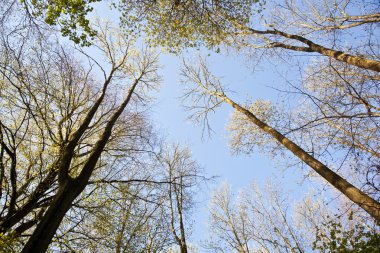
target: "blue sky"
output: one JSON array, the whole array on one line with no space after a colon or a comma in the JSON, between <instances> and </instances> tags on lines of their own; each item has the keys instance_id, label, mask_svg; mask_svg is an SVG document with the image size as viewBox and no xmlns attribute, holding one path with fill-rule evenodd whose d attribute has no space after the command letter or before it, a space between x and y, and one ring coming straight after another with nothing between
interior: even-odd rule
<instances>
[{"instance_id":1,"label":"blue sky","mask_svg":"<svg viewBox=\"0 0 380 253\"><path fill-rule=\"evenodd\" d=\"M270 180L280 183L282 188L293 192L293 197L301 196L305 189L310 188L309 181L299 184L302 180L299 169L288 168L285 172L282 168L277 167L279 161L272 161L272 157L259 152L249 155L232 155L228 146L228 133L225 129L230 114L232 110L228 105L224 105L216 110L215 114L210 118L210 123L214 132L211 137L202 139L202 127L195 124L186 118L190 115L182 108L180 98L182 94L180 71L181 57L195 59L200 55L206 57L212 71L216 76L221 77L222 82L235 92L232 97L238 101L242 102L248 97L266 99L276 102L279 93L270 87L284 87L284 79L279 76L278 71L289 76L295 76L288 66L278 60L268 61L253 71L253 67L242 55L232 54L228 56L222 53L217 54L203 49L199 51L193 49L184 52L182 56L178 56L162 53L160 58L162 67L160 74L164 77L161 88L152 107L152 119L160 135L165 136L168 141L186 145L191 149L193 157L204 169L208 176L219 176L216 180L210 183L197 195L198 203L193 213L193 232L188 241L195 244L199 244L201 240L206 239L208 210L208 204L213 189L223 182L228 182L236 194L239 189L247 186L250 182L254 181L259 184L263 184ZM118 16L107 7L99 8L105 3L97 3L95 10L95 15L104 18L110 18L116 25ZM204 252L201 247L199 252Z\"/></svg>"},{"instance_id":2,"label":"blue sky","mask_svg":"<svg viewBox=\"0 0 380 253\"><path fill-rule=\"evenodd\" d=\"M295 195L301 195L300 177L296 175L300 170L290 168L285 171L275 166L277 161L272 161L272 156L257 152L250 155L232 155L228 146L228 133L225 129L230 114L232 110L227 104L216 110L215 114L210 119L210 123L214 132L211 137L202 139L202 127L187 119L188 114L181 106L180 97L182 93L180 71L181 57L162 54L161 58L163 81L161 88L154 106L152 116L157 127L162 134L166 135L169 141L178 142L183 145L188 145L192 151L194 158L205 170L209 176L218 176L217 180L209 183L209 187L199 194L198 198L199 202L194 213L194 231L190 241L196 243L200 240L205 239L206 225L208 213L208 204L212 189L224 182L230 183L233 191L237 192L240 188L245 187L252 181L262 184L269 180L275 180L282 184L283 189L295 191ZM262 98L276 101L278 94L270 87L283 85L283 80L277 76L274 66L268 63L259 71L253 73L241 57L235 56L227 56L211 53L208 57L208 62L214 74L222 78L223 83L228 84L230 89L236 91L235 97L244 100L247 94L255 98ZM184 56L192 58L199 52L190 50ZM303 183L302 187L309 187Z\"/></svg>"}]
</instances>

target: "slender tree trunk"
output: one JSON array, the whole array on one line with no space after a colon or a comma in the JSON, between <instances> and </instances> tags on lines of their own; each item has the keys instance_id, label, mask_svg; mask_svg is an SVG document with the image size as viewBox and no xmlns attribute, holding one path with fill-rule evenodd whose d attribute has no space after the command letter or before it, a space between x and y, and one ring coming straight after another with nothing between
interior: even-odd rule
<instances>
[{"instance_id":1,"label":"slender tree trunk","mask_svg":"<svg viewBox=\"0 0 380 253\"><path fill-rule=\"evenodd\" d=\"M188 252L187 247L185 232L184 223L183 224L182 210L179 214L180 222L180 231L181 235L180 240L180 249L181 253L186 253Z\"/></svg>"},{"instance_id":2,"label":"slender tree trunk","mask_svg":"<svg viewBox=\"0 0 380 253\"><path fill-rule=\"evenodd\" d=\"M187 253L188 252L187 249L187 245L186 244L182 244L181 247L180 251L181 249L181 253Z\"/></svg>"},{"instance_id":3,"label":"slender tree trunk","mask_svg":"<svg viewBox=\"0 0 380 253\"><path fill-rule=\"evenodd\" d=\"M249 111L222 94L217 94L220 98L240 112L246 115L251 122L273 137L300 159L311 167L315 171L346 196L352 201L357 204L372 216L376 221L380 223L380 204L350 183L316 159L296 144L287 138L279 132L260 120L253 114Z\"/></svg>"}]
</instances>

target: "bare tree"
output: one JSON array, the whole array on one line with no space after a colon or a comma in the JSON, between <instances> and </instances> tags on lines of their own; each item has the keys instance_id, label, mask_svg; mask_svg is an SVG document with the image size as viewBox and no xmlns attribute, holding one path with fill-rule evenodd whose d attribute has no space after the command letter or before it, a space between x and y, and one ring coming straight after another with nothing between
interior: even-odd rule
<instances>
[{"instance_id":1,"label":"bare tree","mask_svg":"<svg viewBox=\"0 0 380 253\"><path fill-rule=\"evenodd\" d=\"M378 7L375 3L370 1L365 8L359 1L305 1L286 0L268 3L267 9L263 13L260 19L256 19L246 26L236 22L237 32L230 35L231 45L236 45L240 48L245 49L251 49L256 52L260 51L265 52L291 55L292 52L311 56L315 53L346 64L368 70L379 72L379 62L376 53L377 41L371 34L377 30L380 19ZM361 36L361 39L354 42L351 45L347 46L342 38L348 38L351 36Z\"/></svg>"},{"instance_id":2,"label":"bare tree","mask_svg":"<svg viewBox=\"0 0 380 253\"><path fill-rule=\"evenodd\" d=\"M209 220L210 232L209 244L205 245L215 252L229 252L232 250L239 253L260 252L308 252L311 248L307 241L303 239L301 232L296 226L294 219L290 213L291 207L287 195L283 193L272 184L268 184L261 191L257 185L252 183L249 187L242 191L236 199L233 197L230 186L225 184L214 192L210 205L210 216Z\"/></svg>"},{"instance_id":3,"label":"bare tree","mask_svg":"<svg viewBox=\"0 0 380 253\"><path fill-rule=\"evenodd\" d=\"M225 183L215 190L210 202L209 227L209 238L204 246L213 252L242 252L246 253L253 252L319 252L320 248L315 245L334 245L347 250L354 249L357 245L366 244L355 240L366 238L368 234L376 235L378 228L375 224L355 215L355 211L351 209L348 213L337 215L336 209L341 203L332 206L320 196L316 197L309 193L305 194L301 201L290 200L290 194L279 188L279 182L269 182L262 186L253 183L239 191L238 195L234 196L229 185ZM339 229L334 230L334 227L326 224L339 224ZM373 249L370 241L369 245L362 248ZM355 231L359 226L361 231ZM350 242L345 245L344 241ZM339 237L344 234L344 238ZM341 197L338 202L343 200Z\"/></svg>"},{"instance_id":4,"label":"bare tree","mask_svg":"<svg viewBox=\"0 0 380 253\"><path fill-rule=\"evenodd\" d=\"M59 247L61 251L68 250L86 252L152 252L163 252L174 242L171 238L171 232L168 225L165 211L164 200L160 190L160 184L166 184L168 183L148 182L140 182L131 180L129 183L123 182L108 184L102 184L101 189L95 191L84 200L74 203L72 211L68 213L60 228L59 234L57 232L55 247Z\"/></svg>"},{"instance_id":5,"label":"bare tree","mask_svg":"<svg viewBox=\"0 0 380 253\"><path fill-rule=\"evenodd\" d=\"M280 109L283 115L290 119L287 124L283 124L282 131L293 138L298 139L307 150L327 163L340 169L340 173L360 183L364 190L377 198L379 193L379 186L376 182L380 171L375 167L379 162L378 136L379 118L378 112L379 86L376 76L349 66L336 62L317 61L305 71L303 80L299 83L292 83L290 90L293 97L298 96L297 106L290 112Z\"/></svg>"},{"instance_id":6,"label":"bare tree","mask_svg":"<svg viewBox=\"0 0 380 253\"><path fill-rule=\"evenodd\" d=\"M182 73L185 79L184 81L192 85L187 91L184 96L192 101L196 101L194 109L196 115L207 119L207 114L213 109L222 103L226 103L233 107L239 113L243 115L249 122L257 127L270 136L288 150L312 168L317 173L356 204L357 204L370 214L375 220L379 221L380 217L380 204L375 200L350 183L325 165L283 134L257 117L254 113L247 108L238 104L226 95L223 87L217 78L210 73L204 62L200 62L198 67L184 63L184 65Z\"/></svg>"},{"instance_id":7,"label":"bare tree","mask_svg":"<svg viewBox=\"0 0 380 253\"><path fill-rule=\"evenodd\" d=\"M194 206L194 197L195 191L199 184L206 179L202 173L200 166L194 161L188 148L181 148L178 144L176 145L166 147L158 158L165 172L168 181L174 182L169 184L165 192L167 196L168 213L170 221L170 226L175 242L179 247L181 253L185 253L189 252L188 240L189 228L185 225L190 224L189 215Z\"/></svg>"}]
</instances>

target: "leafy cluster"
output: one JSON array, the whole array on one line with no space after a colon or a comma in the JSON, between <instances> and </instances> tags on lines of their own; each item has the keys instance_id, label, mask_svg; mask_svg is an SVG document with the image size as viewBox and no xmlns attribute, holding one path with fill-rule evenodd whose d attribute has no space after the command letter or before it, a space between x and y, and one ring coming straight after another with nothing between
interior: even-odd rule
<instances>
[{"instance_id":1,"label":"leafy cluster","mask_svg":"<svg viewBox=\"0 0 380 253\"><path fill-rule=\"evenodd\" d=\"M144 32L152 43L163 46L170 51L175 52L182 48L191 47L198 47L202 45L212 48L223 42L228 41L229 37L237 32L238 28L236 24L248 24L253 14L257 10L256 5L260 10L263 4L257 0L232 1L218 0L198 0L194 1L186 0L161 0L157 1L151 0L146 1L136 0L130 1L122 0L119 6L122 13L122 23L125 28L134 31Z\"/></svg>"},{"instance_id":2,"label":"leafy cluster","mask_svg":"<svg viewBox=\"0 0 380 253\"><path fill-rule=\"evenodd\" d=\"M313 249L323 252L350 253L348 252L373 253L380 252L380 234L373 230L367 228L363 225L359 224L355 224L351 229L345 229L342 224L339 220L339 216L334 219L330 219L327 223L323 224L323 227L329 228L329 233L326 234L317 228L316 237L313 243Z\"/></svg>"},{"instance_id":3,"label":"leafy cluster","mask_svg":"<svg viewBox=\"0 0 380 253\"><path fill-rule=\"evenodd\" d=\"M231 113L229 121L226 127L228 132L230 133L229 144L232 151L236 154L242 153L247 154L251 154L255 147L260 147L260 150L271 151L278 146L269 135L263 135L260 128L250 122L245 115L236 110ZM245 103L244 107L254 114L260 119L273 125L277 126L283 118L279 110L269 101L256 100L252 102L250 101Z\"/></svg>"},{"instance_id":4,"label":"leafy cluster","mask_svg":"<svg viewBox=\"0 0 380 253\"><path fill-rule=\"evenodd\" d=\"M212 48L233 38L229 35L236 35L239 26L248 24L255 12L260 12L266 1L253 0L235 1L217 0L139 0L121 0L113 3L114 7L118 8L121 14L121 24L127 33L142 34L147 36L150 43L164 46L168 51L175 52L187 47L198 47L202 45ZM63 36L67 36L77 44L90 45L90 39L97 33L91 27L90 21L87 16L93 9L92 4L102 0L61 0L57 1L49 0L38 1L34 0L22 0L26 8L32 10L31 14L35 17L42 17L48 25L61 25L60 29Z\"/></svg>"},{"instance_id":5,"label":"leafy cluster","mask_svg":"<svg viewBox=\"0 0 380 253\"><path fill-rule=\"evenodd\" d=\"M90 23L87 16L93 9L91 4L102 0L46 0L42 1L36 0L22 0L25 6L34 17L42 17L48 25L61 25L60 29L63 36L68 37L77 44L88 45L90 44L90 38L92 38L96 35L96 31L90 27Z\"/></svg>"},{"instance_id":6,"label":"leafy cluster","mask_svg":"<svg viewBox=\"0 0 380 253\"><path fill-rule=\"evenodd\" d=\"M14 249L14 247L17 242L17 237L10 233L11 234L8 234L0 233L0 251L3 252L8 253L15 252Z\"/></svg>"}]
</instances>

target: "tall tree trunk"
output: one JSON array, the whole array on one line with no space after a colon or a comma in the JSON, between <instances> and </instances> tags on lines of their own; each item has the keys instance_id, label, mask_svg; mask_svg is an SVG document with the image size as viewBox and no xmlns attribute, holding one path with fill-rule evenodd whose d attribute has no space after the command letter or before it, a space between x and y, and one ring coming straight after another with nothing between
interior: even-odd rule
<instances>
[{"instance_id":1,"label":"tall tree trunk","mask_svg":"<svg viewBox=\"0 0 380 253\"><path fill-rule=\"evenodd\" d=\"M179 196L177 196L177 205L179 221L180 231L180 237L181 253L186 253L188 252L187 247L185 231L184 223L183 218L183 200L182 177L181 178L179 193L178 192Z\"/></svg>"},{"instance_id":2,"label":"tall tree trunk","mask_svg":"<svg viewBox=\"0 0 380 253\"><path fill-rule=\"evenodd\" d=\"M21 253L41 253L46 252L51 241L54 235L66 213L71 207L72 203L75 199L82 191L85 188L73 180L68 180L59 190L54 199L51 205L44 216L43 216L36 229L24 247Z\"/></svg>"},{"instance_id":3,"label":"tall tree trunk","mask_svg":"<svg viewBox=\"0 0 380 253\"><path fill-rule=\"evenodd\" d=\"M75 199L85 188L103 151L105 146L111 135L113 127L117 120L128 104L134 91L142 76L136 79L129 90L126 98L107 123L101 136L95 145L85 164L84 164L81 172L77 178L73 179L68 174L62 177L59 181L59 189L46 213L38 224L36 229L31 236L22 251L22 253L42 253L46 251L54 235L66 213L70 208ZM60 169L69 167L69 164L62 164ZM71 158L70 156L66 163L71 163Z\"/></svg>"},{"instance_id":4,"label":"tall tree trunk","mask_svg":"<svg viewBox=\"0 0 380 253\"><path fill-rule=\"evenodd\" d=\"M357 204L372 216L376 221L380 223L380 204L350 183L309 154L304 150L279 132L260 120L248 110L242 107L223 94L218 93L217 96L237 110L247 116L250 121L264 131L272 136L295 155L317 172L321 176L352 201Z\"/></svg>"}]
</instances>

